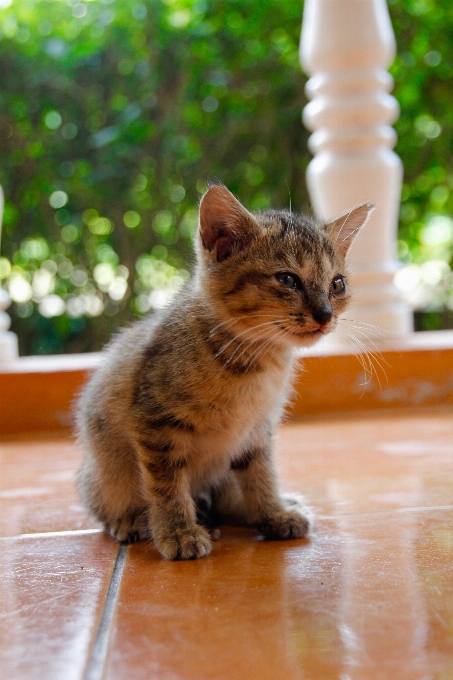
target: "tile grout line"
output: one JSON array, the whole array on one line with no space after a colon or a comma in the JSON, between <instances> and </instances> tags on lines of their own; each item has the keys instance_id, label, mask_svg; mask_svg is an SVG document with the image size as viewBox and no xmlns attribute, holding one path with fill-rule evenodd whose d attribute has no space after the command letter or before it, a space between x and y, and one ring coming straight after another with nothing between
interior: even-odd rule
<instances>
[{"instance_id":1,"label":"tile grout line","mask_svg":"<svg viewBox=\"0 0 453 680\"><path fill-rule=\"evenodd\" d=\"M95 639L85 675L85 680L99 680L101 679L107 652L110 628L116 605L123 572L127 555L128 546L120 545L118 551L108 590Z\"/></svg>"}]
</instances>

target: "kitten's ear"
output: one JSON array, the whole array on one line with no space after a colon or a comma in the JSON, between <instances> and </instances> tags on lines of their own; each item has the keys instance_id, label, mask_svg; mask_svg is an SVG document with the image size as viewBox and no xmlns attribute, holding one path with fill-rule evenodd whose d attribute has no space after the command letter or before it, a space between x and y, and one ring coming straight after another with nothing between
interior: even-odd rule
<instances>
[{"instance_id":1,"label":"kitten's ear","mask_svg":"<svg viewBox=\"0 0 453 680\"><path fill-rule=\"evenodd\" d=\"M235 253L239 252L253 240L259 233L260 229L254 218L241 204L226 187L219 185L213 185L206 191L201 200L199 214L199 232L203 248L207 251L214 253L218 262L224 261Z\"/></svg>"},{"instance_id":2,"label":"kitten's ear","mask_svg":"<svg viewBox=\"0 0 453 680\"><path fill-rule=\"evenodd\" d=\"M374 208L374 204L364 204L344 214L325 226L333 239L336 247L343 256L345 256L357 234L366 223L370 215Z\"/></svg>"}]
</instances>

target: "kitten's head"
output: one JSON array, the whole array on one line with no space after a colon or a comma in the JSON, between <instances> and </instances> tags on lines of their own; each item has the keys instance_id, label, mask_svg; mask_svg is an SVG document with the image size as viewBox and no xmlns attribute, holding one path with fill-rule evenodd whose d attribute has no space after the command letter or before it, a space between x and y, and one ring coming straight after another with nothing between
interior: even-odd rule
<instances>
[{"instance_id":1,"label":"kitten's head","mask_svg":"<svg viewBox=\"0 0 453 680\"><path fill-rule=\"evenodd\" d=\"M214 185L207 190L201 201L196 245L198 265L197 271L198 285L219 316L226 321L234 318L234 330L251 339L266 339L277 344L302 347L312 345L335 327L338 315L344 311L350 298L349 286L345 258L352 241L369 216L373 206L362 205L330 223L318 224L308 218L285 211L270 210L255 214L249 213L223 185Z\"/></svg>"}]
</instances>

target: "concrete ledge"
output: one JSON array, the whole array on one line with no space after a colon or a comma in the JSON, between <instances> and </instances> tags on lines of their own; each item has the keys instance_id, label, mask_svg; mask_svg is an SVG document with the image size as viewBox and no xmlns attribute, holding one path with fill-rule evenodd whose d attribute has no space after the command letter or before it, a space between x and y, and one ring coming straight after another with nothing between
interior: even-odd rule
<instances>
[{"instance_id":1,"label":"concrete ledge","mask_svg":"<svg viewBox=\"0 0 453 680\"><path fill-rule=\"evenodd\" d=\"M293 414L301 417L324 413L340 413L370 410L409 408L453 403L453 331L420 332L388 343L376 345L368 355L360 358L337 347L330 347L304 358L296 384L296 392L293 404Z\"/></svg>"},{"instance_id":2,"label":"concrete ledge","mask_svg":"<svg viewBox=\"0 0 453 680\"><path fill-rule=\"evenodd\" d=\"M291 412L295 417L311 417L315 415L448 404L453 404L453 331L438 331L414 334L390 343L380 344L377 351L363 358L365 369L357 357L340 346L330 345L303 354ZM70 429L72 422L72 405L79 390L100 361L100 353L21 358L6 366L0 367L0 436L26 432ZM370 361L374 363L374 372L371 372Z\"/></svg>"},{"instance_id":3,"label":"concrete ledge","mask_svg":"<svg viewBox=\"0 0 453 680\"><path fill-rule=\"evenodd\" d=\"M38 431L66 430L72 427L73 421L72 414L74 401L81 388L100 361L100 353L19 358L6 366L0 366L0 435Z\"/></svg>"}]
</instances>

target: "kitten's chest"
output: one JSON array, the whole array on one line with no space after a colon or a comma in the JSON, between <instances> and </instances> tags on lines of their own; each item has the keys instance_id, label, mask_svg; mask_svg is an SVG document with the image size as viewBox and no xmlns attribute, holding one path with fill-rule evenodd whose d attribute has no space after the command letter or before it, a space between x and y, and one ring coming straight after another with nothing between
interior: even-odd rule
<instances>
[{"instance_id":1,"label":"kitten's chest","mask_svg":"<svg viewBox=\"0 0 453 680\"><path fill-rule=\"evenodd\" d=\"M266 420L273 429L279 420L285 403L290 376L281 374L277 377L269 376L265 379L243 382L240 389L234 395L230 394L217 402L214 413L211 409L192 437L191 482L192 493L196 494L200 489L215 483L227 473L234 458L247 448L260 445L261 426Z\"/></svg>"},{"instance_id":2,"label":"kitten's chest","mask_svg":"<svg viewBox=\"0 0 453 680\"><path fill-rule=\"evenodd\" d=\"M292 374L292 360L283 365L277 365L258 375L245 377L241 380L231 384L220 385L215 398L210 403L201 427L198 445L205 449L204 442L208 448L212 446L215 439L217 450L236 450L241 444L259 424L268 421L273 427L277 424L281 416L290 386Z\"/></svg>"}]
</instances>

